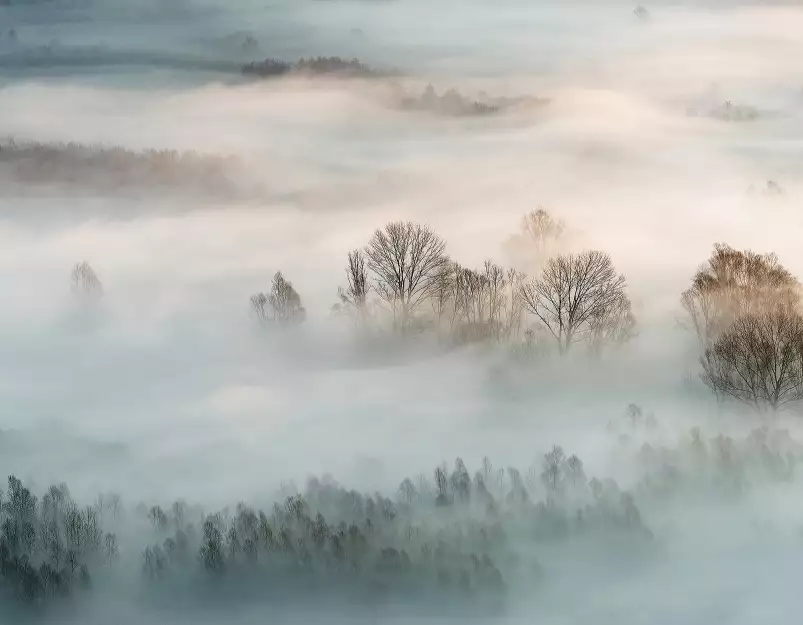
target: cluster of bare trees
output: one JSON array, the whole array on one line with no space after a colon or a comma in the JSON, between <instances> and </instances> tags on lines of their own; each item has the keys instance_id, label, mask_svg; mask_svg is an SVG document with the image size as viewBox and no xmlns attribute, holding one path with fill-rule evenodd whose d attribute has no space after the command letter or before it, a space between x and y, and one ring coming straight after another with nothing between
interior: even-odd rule
<instances>
[{"instance_id":1,"label":"cluster of bare trees","mask_svg":"<svg viewBox=\"0 0 803 625\"><path fill-rule=\"evenodd\" d=\"M597 351L605 345L624 342L635 335L635 319L627 294L625 277L617 273L609 256L599 251L557 254L566 226L540 208L523 217L520 234L508 241L508 249L537 271L533 278L514 268L506 269L489 260L478 270L464 267L447 256L445 242L430 227L410 222L394 222L376 230L366 246L349 253L346 269L347 287L340 289L336 312L350 314L363 325L377 322L384 314L394 331L404 334L423 328L429 328L460 343L483 341L531 341L535 338L552 339L562 354L580 342Z\"/></svg>"},{"instance_id":2,"label":"cluster of bare trees","mask_svg":"<svg viewBox=\"0 0 803 625\"><path fill-rule=\"evenodd\" d=\"M296 324L305 321L306 311L302 304L300 296L291 283L284 278L280 270L273 277L271 288L268 293L260 292L251 296L251 310L260 326L266 327L280 325Z\"/></svg>"},{"instance_id":3,"label":"cluster of bare trees","mask_svg":"<svg viewBox=\"0 0 803 625\"><path fill-rule=\"evenodd\" d=\"M375 231L365 247L348 252L346 271L347 286L339 288L335 312L352 317L363 329L385 327L402 336L424 330L434 331L439 338L461 344L488 341L532 344L536 341L552 342L562 354L581 343L597 353L606 345L621 344L634 336L636 324L623 275L617 273L609 255L599 251L557 254L566 227L541 208L525 215L513 248L538 269L533 278L514 268L504 268L488 259L479 270L463 266L446 255L446 243L431 227L411 222L392 222ZM270 290L250 296L251 313L259 325L265 328L298 324L306 319L306 311L298 292L280 271L274 275ZM99 279L87 261L74 266L71 277L73 292L83 301L96 301L104 293Z\"/></svg>"},{"instance_id":4,"label":"cluster of bare trees","mask_svg":"<svg viewBox=\"0 0 803 625\"><path fill-rule=\"evenodd\" d=\"M780 264L775 255L736 250L724 244L716 244L709 260L696 274L691 287L682 294L681 301L686 313L686 325L696 336L703 350L702 363L702 380L716 395L718 399L732 398L751 406L759 412L773 412L803 400L803 320L800 307L800 285L794 276Z\"/></svg>"}]
</instances>

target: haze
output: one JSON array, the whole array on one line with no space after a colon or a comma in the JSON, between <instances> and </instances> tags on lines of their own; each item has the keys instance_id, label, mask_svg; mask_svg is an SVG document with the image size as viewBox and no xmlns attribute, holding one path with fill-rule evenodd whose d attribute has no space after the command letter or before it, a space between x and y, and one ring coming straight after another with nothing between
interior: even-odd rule
<instances>
[{"instance_id":1,"label":"haze","mask_svg":"<svg viewBox=\"0 0 803 625\"><path fill-rule=\"evenodd\" d=\"M648 2L573 2L373 0L214 1L6 0L0 10L0 476L14 475L40 499L51 484L66 484L75 503L108 512L98 495L120 494L125 513L103 523L117 538L115 562L88 562L92 588L67 598L48 594L26 603L9 572L0 571L0 617L57 623L201 623L446 621L473 616L486 622L752 624L793 622L801 608L802 543L800 398L770 411L713 393L700 376L702 349L679 300L717 243L776 257L792 276L802 277L803 190L803 9L792 2ZM454 549L475 545L471 528L448 533L476 513L461 508L455 457L482 474L485 456L498 468L517 467L527 478L528 501L564 506L568 520L586 505L607 506L588 480L616 480L616 514L628 519L626 535L538 536L531 518L516 508L516 477L498 488L506 551L537 567L492 554L507 591L493 606L453 600L442 606L410 577L395 601L376 602L319 579L324 611L271 576L267 592L231 563L218 591L207 559L162 578L143 551L173 535L148 510L184 499L199 529L207 515L245 503L268 514L290 494L304 492L315 519L313 476L365 494L382 493ZM488 260L537 280L548 259L529 264L510 250L523 216L541 207L566 225L556 255L601 249L623 276L638 331L600 354L555 349L549 338L525 345L525 328L538 330L539 318L526 312L516 340L458 340L431 329L431 296L402 332L379 313L369 332L349 314L334 314L350 251L366 247L377 229L402 220L424 225L442 237L450 260L477 270ZM292 283L306 312L302 323L259 323L248 298L270 289L276 271ZM308 57L359 58L360 69L303 71L295 65L279 76L250 75L243 66L271 58L291 64ZM546 455L556 445L582 459L580 490L550 486ZM743 469L736 492L718 482L715 437L733 437ZM102 297L85 299L70 272L86 261L102 286ZM445 514L433 471L448 463L450 511ZM419 488L420 504L400 501L405 476Z\"/></svg>"}]
</instances>

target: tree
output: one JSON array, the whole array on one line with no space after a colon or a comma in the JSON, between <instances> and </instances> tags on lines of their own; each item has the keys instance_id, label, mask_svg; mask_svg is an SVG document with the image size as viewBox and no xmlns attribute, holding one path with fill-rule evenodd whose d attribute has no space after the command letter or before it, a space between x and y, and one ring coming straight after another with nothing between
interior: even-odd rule
<instances>
[{"instance_id":1,"label":"tree","mask_svg":"<svg viewBox=\"0 0 803 625\"><path fill-rule=\"evenodd\" d=\"M566 230L565 223L552 217L543 207L539 206L522 217L520 223L520 232L510 237L506 243L505 247L516 263L521 264L523 269L528 270L541 267L546 260L556 253L560 245L565 240Z\"/></svg>"},{"instance_id":2,"label":"tree","mask_svg":"<svg viewBox=\"0 0 803 625\"><path fill-rule=\"evenodd\" d=\"M436 286L430 300L440 331L447 325L452 337L459 342L468 342L490 340L500 341L517 337L520 331L522 306L519 290L524 275L514 270L506 270L487 259L481 270L469 269L451 261L441 268Z\"/></svg>"},{"instance_id":3,"label":"tree","mask_svg":"<svg viewBox=\"0 0 803 625\"><path fill-rule=\"evenodd\" d=\"M575 455L570 456L566 462L566 476L573 486L584 485L586 481L586 478L582 461Z\"/></svg>"},{"instance_id":4,"label":"tree","mask_svg":"<svg viewBox=\"0 0 803 625\"><path fill-rule=\"evenodd\" d=\"M74 294L83 301L90 302L99 300L103 295L103 287L93 268L85 261L81 261L74 266L71 273L71 289Z\"/></svg>"},{"instance_id":5,"label":"tree","mask_svg":"<svg viewBox=\"0 0 803 625\"><path fill-rule=\"evenodd\" d=\"M391 310L394 328L403 332L408 329L413 316L422 304L435 294L441 273L448 260L444 253L445 243L430 227L409 222L391 222L382 229L377 229L365 249L368 268L373 275L376 292Z\"/></svg>"},{"instance_id":6,"label":"tree","mask_svg":"<svg viewBox=\"0 0 803 625\"><path fill-rule=\"evenodd\" d=\"M749 405L759 412L775 411L803 400L803 318L799 313L777 310L768 312L750 313L739 317L706 351L701 360L703 369L702 378L705 384L721 397L730 397Z\"/></svg>"},{"instance_id":7,"label":"tree","mask_svg":"<svg viewBox=\"0 0 803 625\"><path fill-rule=\"evenodd\" d=\"M450 478L450 485L458 501L467 501L470 496L471 477L462 459L457 457L455 464L455 468Z\"/></svg>"},{"instance_id":8,"label":"tree","mask_svg":"<svg viewBox=\"0 0 803 625\"><path fill-rule=\"evenodd\" d=\"M593 345L593 341L619 339L623 336L619 329L622 324L622 315L631 308L626 295L626 281L623 275L617 274L609 256L601 251L589 251L574 255L563 255L549 260L538 279L523 283L520 292L524 307L538 319L555 340L561 353L566 353L575 343L586 341ZM625 336L629 336L633 329L629 329Z\"/></svg>"},{"instance_id":9,"label":"tree","mask_svg":"<svg viewBox=\"0 0 803 625\"><path fill-rule=\"evenodd\" d=\"M257 293L251 297L251 308L259 324L265 326L272 323L287 324L300 323L304 321L306 314L299 295L293 287L291 282L287 281L279 270L274 276L270 293Z\"/></svg>"},{"instance_id":10,"label":"tree","mask_svg":"<svg viewBox=\"0 0 803 625\"><path fill-rule=\"evenodd\" d=\"M710 348L720 335L741 315L768 310L790 311L797 306L799 299L799 284L792 274L781 265L774 254L758 254L748 250L742 251L736 250L725 244L716 244L709 260L695 275L691 287L682 294L681 302L687 317L684 325L695 333L703 349Z\"/></svg>"},{"instance_id":11,"label":"tree","mask_svg":"<svg viewBox=\"0 0 803 625\"><path fill-rule=\"evenodd\" d=\"M564 478L564 470L566 463L566 457L562 448L558 446L553 446L552 450L545 455L543 461L541 477L543 483L546 487L550 494L554 495L561 488Z\"/></svg>"},{"instance_id":12,"label":"tree","mask_svg":"<svg viewBox=\"0 0 803 625\"><path fill-rule=\"evenodd\" d=\"M435 482L437 495L436 500L436 505L448 505L450 502L447 489L448 481L445 468L441 467L436 467L435 472Z\"/></svg>"},{"instance_id":13,"label":"tree","mask_svg":"<svg viewBox=\"0 0 803 625\"><path fill-rule=\"evenodd\" d=\"M370 290L366 266L365 254L359 250L349 251L346 269L347 287L338 289L338 297L340 301L335 307L336 312L343 312L352 311L356 313L360 321L364 324L368 313L367 304L367 297Z\"/></svg>"}]
</instances>

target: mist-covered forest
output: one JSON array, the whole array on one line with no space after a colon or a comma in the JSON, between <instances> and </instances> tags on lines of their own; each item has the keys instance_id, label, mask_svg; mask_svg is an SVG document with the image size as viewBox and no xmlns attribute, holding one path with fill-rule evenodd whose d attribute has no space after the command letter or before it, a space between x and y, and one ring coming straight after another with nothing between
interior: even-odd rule
<instances>
[{"instance_id":1,"label":"mist-covered forest","mask_svg":"<svg viewBox=\"0 0 803 625\"><path fill-rule=\"evenodd\" d=\"M0 622L81 624L434 623L472 620L483 623L756 625L797 622L803 561L803 324L802 186L803 168L803 9L795 2L747 0L565 3L396 0L0 0Z\"/></svg>"}]
</instances>

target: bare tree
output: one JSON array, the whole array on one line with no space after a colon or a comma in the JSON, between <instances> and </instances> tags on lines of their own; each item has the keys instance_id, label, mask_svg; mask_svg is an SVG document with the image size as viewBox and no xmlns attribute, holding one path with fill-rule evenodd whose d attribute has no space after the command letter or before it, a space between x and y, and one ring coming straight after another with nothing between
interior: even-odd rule
<instances>
[{"instance_id":1,"label":"bare tree","mask_svg":"<svg viewBox=\"0 0 803 625\"><path fill-rule=\"evenodd\" d=\"M637 334L637 324L635 316L632 311L632 304L622 292L609 306L600 311L599 315L593 317L589 323L590 337L590 344L593 350L598 353L607 345L620 345L634 338Z\"/></svg>"},{"instance_id":2,"label":"bare tree","mask_svg":"<svg viewBox=\"0 0 803 625\"><path fill-rule=\"evenodd\" d=\"M541 478L549 493L553 495L559 491L562 485L565 476L564 473L567 460L564 452L562 448L558 446L553 446L552 450L545 455L543 460Z\"/></svg>"},{"instance_id":3,"label":"bare tree","mask_svg":"<svg viewBox=\"0 0 803 625\"><path fill-rule=\"evenodd\" d=\"M524 305L521 289L526 278L525 274L513 269L508 269L506 277L506 281L505 288L506 292L501 313L501 319L504 336L509 340L515 340L519 338L522 328Z\"/></svg>"},{"instance_id":4,"label":"bare tree","mask_svg":"<svg viewBox=\"0 0 803 625\"><path fill-rule=\"evenodd\" d=\"M455 304L456 277L461 268L457 263L449 261L439 268L432 293L429 299L435 319L435 323L440 336L442 331L448 326L449 333L453 331L457 318L457 310Z\"/></svg>"},{"instance_id":5,"label":"bare tree","mask_svg":"<svg viewBox=\"0 0 803 625\"><path fill-rule=\"evenodd\" d=\"M779 262L775 254L758 254L748 250L742 252L724 244L716 244L709 260L695 275L691 287L682 294L681 301L687 317L684 325L695 333L703 348L709 348L726 329L741 315L774 309L790 311L797 306L799 299L799 283Z\"/></svg>"},{"instance_id":6,"label":"bare tree","mask_svg":"<svg viewBox=\"0 0 803 625\"><path fill-rule=\"evenodd\" d=\"M74 266L71 273L71 289L75 295L85 301L95 301L99 299L103 296L103 288L101 283L95 272L88 262L82 261Z\"/></svg>"},{"instance_id":7,"label":"bare tree","mask_svg":"<svg viewBox=\"0 0 803 625\"><path fill-rule=\"evenodd\" d=\"M601 327L610 326L610 320L616 317L623 308L630 307L625 293L626 281L623 275L617 274L609 256L601 251L590 251L574 255L563 255L549 260L540 277L523 284L520 291L524 307L538 319L557 343L561 353L567 352L575 343L586 341L590 343L601 336Z\"/></svg>"},{"instance_id":8,"label":"bare tree","mask_svg":"<svg viewBox=\"0 0 803 625\"><path fill-rule=\"evenodd\" d=\"M702 378L705 384L720 396L730 397L749 405L760 412L775 411L803 399L803 318L799 313L777 310L768 312L750 313L739 317L706 351L701 361L703 369Z\"/></svg>"},{"instance_id":9,"label":"bare tree","mask_svg":"<svg viewBox=\"0 0 803 625\"><path fill-rule=\"evenodd\" d=\"M566 476L573 486L575 487L586 484L586 478L582 461L581 461L577 455L571 455L566 462Z\"/></svg>"},{"instance_id":10,"label":"bare tree","mask_svg":"<svg viewBox=\"0 0 803 625\"><path fill-rule=\"evenodd\" d=\"M481 273L461 266L455 274L455 305L457 320L456 334L459 341L464 342L471 342L484 339L489 333L489 304L487 296L488 285L486 276Z\"/></svg>"},{"instance_id":11,"label":"bare tree","mask_svg":"<svg viewBox=\"0 0 803 625\"><path fill-rule=\"evenodd\" d=\"M522 264L524 269L528 270L541 267L546 260L556 253L566 234L566 226L562 220L556 220L543 207L539 206L522 217L520 224L520 232L510 237L506 243L507 250L515 262Z\"/></svg>"},{"instance_id":12,"label":"bare tree","mask_svg":"<svg viewBox=\"0 0 803 625\"><path fill-rule=\"evenodd\" d=\"M293 287L291 282L287 281L279 270L273 277L271 290L268 294L259 292L250 298L252 311L260 325L268 325L273 323L284 324L299 323L304 321L306 314L299 295Z\"/></svg>"},{"instance_id":13,"label":"bare tree","mask_svg":"<svg viewBox=\"0 0 803 625\"><path fill-rule=\"evenodd\" d=\"M373 275L376 293L389 307L393 316L394 328L403 331L408 329L412 318L421 305L436 293L442 269L448 260L444 253L445 243L430 227L409 222L391 222L382 229L377 229L365 249L368 268Z\"/></svg>"},{"instance_id":14,"label":"bare tree","mask_svg":"<svg viewBox=\"0 0 803 625\"><path fill-rule=\"evenodd\" d=\"M361 322L365 323L368 312L368 295L370 288L366 267L366 261L364 253L360 250L349 251L346 268L347 288L338 288L339 303L335 305L335 310L341 312L351 311L355 313Z\"/></svg>"}]
</instances>

